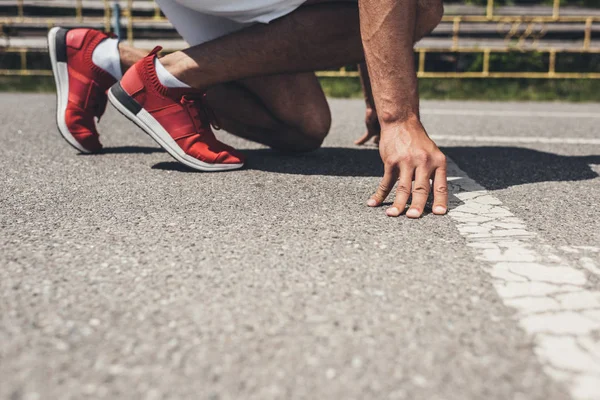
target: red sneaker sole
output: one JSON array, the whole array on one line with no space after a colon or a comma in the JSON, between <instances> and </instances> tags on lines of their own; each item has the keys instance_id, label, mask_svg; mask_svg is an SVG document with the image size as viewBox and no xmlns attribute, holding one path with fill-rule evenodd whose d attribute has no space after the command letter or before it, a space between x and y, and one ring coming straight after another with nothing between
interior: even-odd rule
<instances>
[{"instance_id":1,"label":"red sneaker sole","mask_svg":"<svg viewBox=\"0 0 600 400\"><path fill-rule=\"evenodd\" d=\"M243 167L244 163L234 164L211 164L199 160L186 154L177 144L169 134L155 118L136 102L133 98L128 95L118 82L108 91L108 98L112 105L122 114L137 125L151 137L177 161L195 170L207 172L211 172L233 170Z\"/></svg>"}]
</instances>

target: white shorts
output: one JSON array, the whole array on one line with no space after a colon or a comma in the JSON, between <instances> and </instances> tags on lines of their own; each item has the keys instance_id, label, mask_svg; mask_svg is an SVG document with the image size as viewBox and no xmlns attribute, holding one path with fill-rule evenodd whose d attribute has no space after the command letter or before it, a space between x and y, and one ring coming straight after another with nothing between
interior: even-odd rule
<instances>
[{"instance_id":1,"label":"white shorts","mask_svg":"<svg viewBox=\"0 0 600 400\"><path fill-rule=\"evenodd\" d=\"M191 46L197 45L237 31L256 23L267 23L292 12L307 0L231 0L227 1L221 0L156 0L162 11L185 41Z\"/></svg>"}]
</instances>

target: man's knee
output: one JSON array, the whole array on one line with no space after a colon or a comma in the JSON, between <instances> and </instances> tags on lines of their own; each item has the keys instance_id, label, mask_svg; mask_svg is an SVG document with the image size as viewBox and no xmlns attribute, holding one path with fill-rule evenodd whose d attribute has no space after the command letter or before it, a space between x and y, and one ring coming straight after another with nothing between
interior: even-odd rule
<instances>
[{"instance_id":1,"label":"man's knee","mask_svg":"<svg viewBox=\"0 0 600 400\"><path fill-rule=\"evenodd\" d=\"M281 150L296 152L304 152L318 149L329 132L331 125L331 115L328 103L322 90L319 81L313 73L303 73L301 74L285 74L246 81L245 85L265 99L268 110L274 116L272 129L275 135L278 131L282 136L275 147Z\"/></svg>"},{"instance_id":2,"label":"man's knee","mask_svg":"<svg viewBox=\"0 0 600 400\"><path fill-rule=\"evenodd\" d=\"M285 124L290 134L289 139L288 151L301 152L313 151L319 148L330 131L332 119L329 106L324 96L318 86L319 91L315 90L309 94L305 93L304 96L297 96L298 92L290 92L290 97L288 100L282 93L281 100L272 110L279 120Z\"/></svg>"},{"instance_id":3,"label":"man's knee","mask_svg":"<svg viewBox=\"0 0 600 400\"><path fill-rule=\"evenodd\" d=\"M418 4L419 4L418 12L419 14L419 19L423 18L423 23L426 31L429 33L435 29L439 24L443 17L444 11L443 0L420 0Z\"/></svg>"},{"instance_id":4,"label":"man's knee","mask_svg":"<svg viewBox=\"0 0 600 400\"><path fill-rule=\"evenodd\" d=\"M331 114L328 107L324 107L317 110L305 111L302 113L303 119L298 124L296 129L298 129L301 136L301 140L296 149L296 151L303 152L313 151L321 147L322 144L329 132L331 127Z\"/></svg>"},{"instance_id":5,"label":"man's knee","mask_svg":"<svg viewBox=\"0 0 600 400\"><path fill-rule=\"evenodd\" d=\"M306 137L310 138L318 149L330 131L332 120L330 111L328 107L324 107L306 117L306 119L302 125L303 132Z\"/></svg>"}]
</instances>

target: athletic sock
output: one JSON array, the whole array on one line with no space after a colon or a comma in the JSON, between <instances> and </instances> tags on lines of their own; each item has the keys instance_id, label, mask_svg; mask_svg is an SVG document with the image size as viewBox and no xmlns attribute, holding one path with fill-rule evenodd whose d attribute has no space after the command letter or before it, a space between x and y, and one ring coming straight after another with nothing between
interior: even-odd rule
<instances>
[{"instance_id":1,"label":"athletic sock","mask_svg":"<svg viewBox=\"0 0 600 400\"><path fill-rule=\"evenodd\" d=\"M154 66L159 80L162 85L169 88L190 88L190 86L181 81L169 72L162 64L157 57L154 60Z\"/></svg>"},{"instance_id":2,"label":"athletic sock","mask_svg":"<svg viewBox=\"0 0 600 400\"><path fill-rule=\"evenodd\" d=\"M112 38L107 38L98 44L94 50L92 56L92 61L95 65L104 70L114 77L116 80L120 80L122 77L121 63L118 45L118 39Z\"/></svg>"}]
</instances>

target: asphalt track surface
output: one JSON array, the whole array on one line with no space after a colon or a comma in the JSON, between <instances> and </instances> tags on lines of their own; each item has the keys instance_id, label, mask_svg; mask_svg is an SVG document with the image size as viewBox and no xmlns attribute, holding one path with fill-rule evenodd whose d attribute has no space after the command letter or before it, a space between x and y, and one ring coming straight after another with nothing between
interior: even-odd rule
<instances>
[{"instance_id":1,"label":"asphalt track surface","mask_svg":"<svg viewBox=\"0 0 600 400\"><path fill-rule=\"evenodd\" d=\"M445 217L429 215L417 220L387 218L382 210L364 206L383 172L377 150L351 144L363 131L361 101L331 100L335 124L321 151L301 156L282 155L224 134L224 140L247 151L247 168L228 173L194 173L181 167L139 130L110 108L100 125L107 153L93 156L79 155L60 138L54 126L54 96L2 94L0 104L0 398L9 400L105 398L280 399L600 399L600 105L422 102L424 123L451 159L451 213Z\"/></svg>"}]
</instances>

